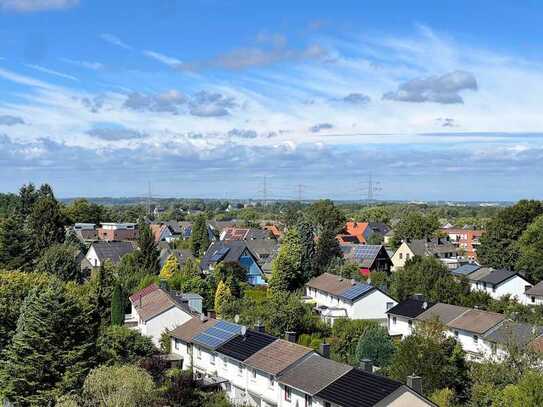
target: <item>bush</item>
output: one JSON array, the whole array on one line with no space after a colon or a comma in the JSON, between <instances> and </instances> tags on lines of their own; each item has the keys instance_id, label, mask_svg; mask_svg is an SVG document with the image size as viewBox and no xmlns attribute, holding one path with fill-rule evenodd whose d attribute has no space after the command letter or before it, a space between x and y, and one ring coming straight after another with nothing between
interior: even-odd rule
<instances>
[{"instance_id":1,"label":"bush","mask_svg":"<svg viewBox=\"0 0 543 407\"><path fill-rule=\"evenodd\" d=\"M97 343L99 358L102 364L106 364L110 365L117 364L133 363L143 358L150 356L158 351L155 347L150 338L144 336L136 331L123 326L109 326L98 339Z\"/></svg>"}]
</instances>

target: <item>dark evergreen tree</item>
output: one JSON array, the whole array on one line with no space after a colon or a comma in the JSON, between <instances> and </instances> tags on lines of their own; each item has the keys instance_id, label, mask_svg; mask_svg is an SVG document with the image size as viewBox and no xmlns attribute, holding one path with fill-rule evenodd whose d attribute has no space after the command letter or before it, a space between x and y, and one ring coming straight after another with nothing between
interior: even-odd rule
<instances>
[{"instance_id":1,"label":"dark evergreen tree","mask_svg":"<svg viewBox=\"0 0 543 407\"><path fill-rule=\"evenodd\" d=\"M319 235L316 246L316 251L313 263L313 274L318 275L322 274L330 264L332 260L337 258L342 259L343 255L337 239L336 238L336 230L330 226L326 226L323 230L321 234Z\"/></svg>"},{"instance_id":2,"label":"dark evergreen tree","mask_svg":"<svg viewBox=\"0 0 543 407\"><path fill-rule=\"evenodd\" d=\"M199 257L203 256L210 244L208 232L206 219L205 215L199 215L193 223L191 238L191 248L192 252L195 257Z\"/></svg>"},{"instance_id":3,"label":"dark evergreen tree","mask_svg":"<svg viewBox=\"0 0 543 407\"><path fill-rule=\"evenodd\" d=\"M138 242L139 250L137 253L137 259L140 270L148 274L159 274L160 270L160 254L152 232L149 226L143 222L140 222L139 227L139 235Z\"/></svg>"},{"instance_id":4,"label":"dark evergreen tree","mask_svg":"<svg viewBox=\"0 0 543 407\"><path fill-rule=\"evenodd\" d=\"M71 281L82 282L83 278L81 266L77 260L78 248L67 244L54 244L45 250L39 260L36 266L36 271L44 273L49 273L55 275L64 281Z\"/></svg>"},{"instance_id":5,"label":"dark evergreen tree","mask_svg":"<svg viewBox=\"0 0 543 407\"><path fill-rule=\"evenodd\" d=\"M95 334L94 323L89 317L91 313L66 292L61 283L55 282L43 289L35 289L25 300L15 335L3 354L0 364L0 391L6 399L18 406L51 405L59 395L81 388L86 375L95 363Z\"/></svg>"},{"instance_id":6,"label":"dark evergreen tree","mask_svg":"<svg viewBox=\"0 0 543 407\"><path fill-rule=\"evenodd\" d=\"M19 193L19 204L18 211L22 219L26 219L30 215L32 208L34 204L38 198L38 193L35 187L32 183L27 184L29 185L24 185L20 188Z\"/></svg>"},{"instance_id":7,"label":"dark evergreen tree","mask_svg":"<svg viewBox=\"0 0 543 407\"><path fill-rule=\"evenodd\" d=\"M0 267L8 270L23 269L28 264L26 255L28 243L28 237L23 226L22 218L16 214L0 220Z\"/></svg>"},{"instance_id":8,"label":"dark evergreen tree","mask_svg":"<svg viewBox=\"0 0 543 407\"><path fill-rule=\"evenodd\" d=\"M307 222L303 221L298 224L298 231L300 240L301 248L301 269L303 277L305 282L309 280L313 275L312 263L316 252L314 231L312 225Z\"/></svg>"},{"instance_id":9,"label":"dark evergreen tree","mask_svg":"<svg viewBox=\"0 0 543 407\"><path fill-rule=\"evenodd\" d=\"M124 321L124 316L123 295L121 287L119 285L115 285L112 295L111 306L111 325L122 325Z\"/></svg>"},{"instance_id":10,"label":"dark evergreen tree","mask_svg":"<svg viewBox=\"0 0 543 407\"><path fill-rule=\"evenodd\" d=\"M32 241L32 248L37 258L45 249L56 243L62 243L65 238L65 219L60 209L60 205L53 197L46 193L35 202L28 218L28 227Z\"/></svg>"}]
</instances>

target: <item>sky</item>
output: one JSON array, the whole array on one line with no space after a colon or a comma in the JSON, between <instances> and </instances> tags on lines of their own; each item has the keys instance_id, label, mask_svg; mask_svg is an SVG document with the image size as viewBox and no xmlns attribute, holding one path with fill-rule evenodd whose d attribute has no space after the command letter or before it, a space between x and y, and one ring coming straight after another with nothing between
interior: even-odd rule
<instances>
[{"instance_id":1,"label":"sky","mask_svg":"<svg viewBox=\"0 0 543 407\"><path fill-rule=\"evenodd\" d=\"M51 183L59 197L144 196L173 197L259 198L280 199L365 199L370 175L374 182L376 199L475 201L489 201L543 198L543 4L539 1L443 1L298 1L55 0L0 0L0 192L16 191L24 182Z\"/></svg>"}]
</instances>

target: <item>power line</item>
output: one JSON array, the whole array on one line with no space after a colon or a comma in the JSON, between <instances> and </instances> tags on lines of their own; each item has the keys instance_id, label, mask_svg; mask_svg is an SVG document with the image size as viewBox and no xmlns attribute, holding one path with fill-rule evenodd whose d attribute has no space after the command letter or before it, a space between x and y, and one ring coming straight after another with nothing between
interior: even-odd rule
<instances>
[{"instance_id":1,"label":"power line","mask_svg":"<svg viewBox=\"0 0 543 407\"><path fill-rule=\"evenodd\" d=\"M370 172L368 176L368 182L366 187L362 189L366 194L366 201L368 205L372 204L376 201L376 197L381 191L382 193L382 189L380 181L375 181L373 177L373 174Z\"/></svg>"}]
</instances>

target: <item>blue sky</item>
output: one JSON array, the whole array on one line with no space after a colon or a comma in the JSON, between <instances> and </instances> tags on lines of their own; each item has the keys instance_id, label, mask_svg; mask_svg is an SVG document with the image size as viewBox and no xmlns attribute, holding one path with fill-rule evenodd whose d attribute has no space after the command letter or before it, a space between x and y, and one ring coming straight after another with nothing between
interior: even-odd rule
<instances>
[{"instance_id":1,"label":"blue sky","mask_svg":"<svg viewBox=\"0 0 543 407\"><path fill-rule=\"evenodd\" d=\"M369 173L381 183L380 199L435 200L515 200L523 197L542 198L543 120L541 109L543 90L543 5L536 1L420 1L273 1L200 1L0 0L0 191L15 191L23 182L51 182L60 197L145 195L149 181L156 196L219 197L256 197L266 177L269 197L295 198L301 183L306 198L352 199L363 196Z\"/></svg>"}]
</instances>

